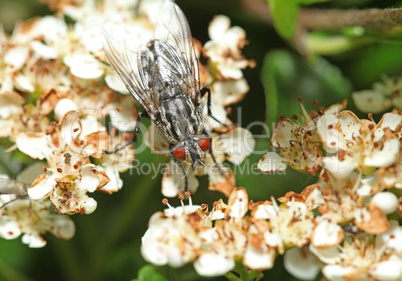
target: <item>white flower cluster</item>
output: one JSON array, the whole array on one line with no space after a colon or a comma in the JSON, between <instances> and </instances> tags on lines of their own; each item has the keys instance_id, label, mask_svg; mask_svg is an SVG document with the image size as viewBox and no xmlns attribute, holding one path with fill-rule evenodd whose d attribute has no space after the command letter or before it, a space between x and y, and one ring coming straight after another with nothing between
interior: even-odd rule
<instances>
[{"instance_id":1,"label":"white flower cluster","mask_svg":"<svg viewBox=\"0 0 402 281\"><path fill-rule=\"evenodd\" d=\"M346 103L342 102L325 109L319 109L308 114L302 105L303 114L300 123L297 116L293 116L294 121L281 116L270 143L279 150L279 154L271 152L264 156L258 165L262 171L271 173L285 170L288 165L298 170L320 175L320 182L306 187L301 193L289 192L279 199L280 205L273 198L269 201L255 202L249 201L246 189L234 188L226 204L221 200L215 203L212 211L208 211L207 205L195 206L175 212L168 210L154 215L150 222L149 228L143 238L142 253L145 259L154 264L161 265L168 264L176 268L192 261L197 272L204 276L223 275L235 269L235 262L240 262L250 270L265 270L273 267L276 253L284 254L285 268L298 279L311 280L321 271L326 279L331 281L362 280L402 280L402 228L396 220L388 218L387 215L402 215L401 200L391 188L402 188L402 150L401 146L402 128L402 114L396 110L385 114L377 124L372 120L360 120L351 111L345 110Z\"/></svg>"},{"instance_id":2,"label":"white flower cluster","mask_svg":"<svg viewBox=\"0 0 402 281\"><path fill-rule=\"evenodd\" d=\"M294 121L284 117L276 124L271 143L280 153L269 152L259 162L260 171L271 173L284 171L288 165L299 171L306 171L313 175L319 173L321 182L307 188L300 194L290 192L278 200L285 203L302 202L309 208L309 204L320 212L314 218L314 225L304 244L309 248L292 243L301 249L289 251L285 257L285 266L295 276L302 279L313 279L320 267L327 280L402 280L402 268L401 249L394 243L401 243L401 228L397 221L388 219L387 215L398 213L402 216L401 207L402 200L392 188L402 189L402 148L401 144L402 130L402 113L396 110L384 114L379 122L375 123L370 114L370 120L360 119L352 112L344 109L347 103L343 102L325 109L321 108L308 114L302 105L302 122ZM310 251L320 262L308 255ZM303 235L299 232L299 241L303 241ZM310 196L313 186L315 197ZM301 256L305 262L298 262ZM297 115L292 118L298 120Z\"/></svg>"},{"instance_id":3,"label":"white flower cluster","mask_svg":"<svg viewBox=\"0 0 402 281\"><path fill-rule=\"evenodd\" d=\"M274 200L257 202L250 202L245 188L234 188L226 204L221 200L214 203L214 208L210 212L206 204L199 206L192 205L190 197L190 205L174 208L170 207L163 212L155 213L150 219L149 228L142 238L142 255L149 262L157 266L167 265L178 268L192 261L198 274L209 277L223 275L233 270L236 262L240 262L249 269L261 271L273 268L276 254L285 254L285 268L297 278L305 280L314 279L320 270L328 280L402 280L402 227L394 220L388 220L385 215L394 212L398 205L396 196L389 192L378 193L365 203L353 194L356 183L341 187L334 182L327 179L327 175L322 175L323 183L307 186L300 194L289 192L279 199L280 205Z\"/></svg>"},{"instance_id":4,"label":"white flower cluster","mask_svg":"<svg viewBox=\"0 0 402 281\"><path fill-rule=\"evenodd\" d=\"M135 156L134 150L130 147L111 155L104 154L104 150L111 150L122 145L133 137L125 131L133 129L137 115L133 97L123 95L128 93L114 70L104 63L106 58L103 52L101 34L102 24L106 21L124 25L134 30L133 36L136 40L145 34L152 37L152 25L150 18L155 9L142 8L140 16L133 12L137 1L101 2L88 0L79 2L67 1L48 2L58 12L52 16L38 17L17 24L10 37L0 30L0 124L0 138L8 138L13 144L8 151L18 149L43 165L43 172L35 175L34 180L28 184L27 200L20 199L5 205L1 217L1 238L12 239L24 232L23 241L33 247L40 247L47 244L40 235L46 232L50 232L63 239L71 238L74 234L74 224L67 216L49 214L50 204L60 214L89 214L96 210L97 202L88 194L97 191L102 191L110 194L119 190L123 186L119 174L130 168ZM110 118L112 129L110 134L102 123L106 116ZM1 202L6 203L16 197L11 189L10 195L2 195ZM70 25L64 20L68 17L75 22ZM115 135L118 129L124 134Z\"/></svg>"},{"instance_id":5,"label":"white flower cluster","mask_svg":"<svg viewBox=\"0 0 402 281\"><path fill-rule=\"evenodd\" d=\"M32 203L32 211L39 213L35 208L39 203L51 206L60 214L91 214L97 207L97 202L89 195L96 191L110 193L116 192L123 186L119 174L130 168L135 157L135 150L130 146L113 154L103 153L118 148L132 139L132 134L127 133L135 128L137 114L134 100L115 71L107 62L102 43L102 26L106 21L116 25L130 35L130 41L145 43L153 37L153 28L160 1L114 1L104 0L66 1L47 1L51 9L56 11L55 15L35 18L17 24L10 37L0 30L0 137L9 139L13 143L8 151L19 150L42 164L43 172L37 174L26 192ZM200 65L201 83L212 87L212 109L216 118L230 126L223 126L212 119L207 120L213 130L213 147L220 164L226 159L235 163L243 161L253 150L254 140L249 131L231 125L226 115L230 112L228 106L241 100L250 89L240 70L254 63L244 59L240 52L245 43L245 31L238 27L230 28L229 18L220 15L210 26L211 40L202 49L196 41L198 56L202 51L210 60L210 68ZM209 168L200 168L196 174L209 174L211 179L210 188L229 194L235 185L233 172L220 173ZM184 190L184 181L170 169L164 176L162 191L167 196L175 196L180 190ZM4 224L15 211L9 211L12 206L22 206L22 213L27 207L17 201L6 206L2 215ZM39 222L37 233L54 232L57 227L49 222L57 219L47 220L48 228L43 228ZM194 183L190 189L195 191L199 183L192 174L190 183ZM19 225L22 232L31 233L25 226ZM0 235L6 239L16 235ZM106 117L111 126L104 126ZM224 35L230 40L221 40ZM207 159L208 163L213 163L212 159ZM74 22L67 24L66 19ZM158 146L150 143L151 148ZM24 224L28 224L29 220L24 220ZM38 214L37 219L44 217Z\"/></svg>"},{"instance_id":6,"label":"white flower cluster","mask_svg":"<svg viewBox=\"0 0 402 281\"><path fill-rule=\"evenodd\" d=\"M382 81L374 83L373 88L356 92L352 94L353 101L358 109L363 112L370 113L380 113L392 107L402 111L402 77L391 77L384 76Z\"/></svg>"}]
</instances>

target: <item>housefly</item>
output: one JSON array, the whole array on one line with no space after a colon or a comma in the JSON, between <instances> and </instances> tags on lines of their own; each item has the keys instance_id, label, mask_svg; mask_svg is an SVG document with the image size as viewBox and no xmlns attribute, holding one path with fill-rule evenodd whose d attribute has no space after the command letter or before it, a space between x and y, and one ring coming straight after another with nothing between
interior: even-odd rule
<instances>
[{"instance_id":1,"label":"housefly","mask_svg":"<svg viewBox=\"0 0 402 281\"><path fill-rule=\"evenodd\" d=\"M170 156L182 169L185 176L185 188L187 191L187 178L185 166L190 165L193 170L199 165L205 165L204 160L207 153L211 154L213 160L222 172L212 153L211 140L211 135L206 126L202 111L201 98L208 93L208 114L217 121L211 114L211 93L208 87L200 88L198 63L195 53L190 29L185 16L178 6L169 0L166 0L161 4L153 38L145 44L139 46L134 49L128 45L125 37L113 24L107 23L103 26L104 44L104 49L107 57L136 101L146 110L138 115L133 141L125 145L135 142L138 134L140 119L143 115L150 117L153 124L158 128L161 135L169 144ZM114 153L124 147L111 151L105 153Z\"/></svg>"},{"instance_id":2,"label":"housefly","mask_svg":"<svg viewBox=\"0 0 402 281\"><path fill-rule=\"evenodd\" d=\"M0 177L0 195L6 194L11 195L15 195L16 197L7 202L0 206L0 209L7 205L8 204L15 201L15 200L22 199L28 197L27 189L27 185L25 183L12 179L10 179L6 177Z\"/></svg>"}]
</instances>

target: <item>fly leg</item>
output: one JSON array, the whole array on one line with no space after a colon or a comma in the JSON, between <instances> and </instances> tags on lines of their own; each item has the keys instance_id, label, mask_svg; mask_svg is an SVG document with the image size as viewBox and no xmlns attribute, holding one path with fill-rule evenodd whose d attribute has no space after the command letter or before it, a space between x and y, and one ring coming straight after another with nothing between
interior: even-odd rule
<instances>
[{"instance_id":1,"label":"fly leg","mask_svg":"<svg viewBox=\"0 0 402 281\"><path fill-rule=\"evenodd\" d=\"M189 191L188 190L188 179L185 167L185 165L181 162L174 158L173 153L173 147L171 144L170 149L170 156L172 160L173 158L173 161L181 167L184 175L185 187L184 193L185 192Z\"/></svg>"},{"instance_id":2,"label":"fly leg","mask_svg":"<svg viewBox=\"0 0 402 281\"><path fill-rule=\"evenodd\" d=\"M214 162L217 166L221 175L224 175L225 173L222 168L220 164L218 163L217 162L212 150L212 138L208 131L205 129L204 128L203 134L206 135L211 145L210 145L209 149L209 153L210 153L212 158Z\"/></svg>"},{"instance_id":3,"label":"fly leg","mask_svg":"<svg viewBox=\"0 0 402 281\"><path fill-rule=\"evenodd\" d=\"M0 209L4 208L4 207L13 202L17 200L21 199L21 197L17 197L13 199L12 199L9 201L0 206Z\"/></svg>"},{"instance_id":4,"label":"fly leg","mask_svg":"<svg viewBox=\"0 0 402 281\"><path fill-rule=\"evenodd\" d=\"M207 104L208 114L209 116L221 125L226 127L230 127L231 126L227 124L220 121L215 117L212 115L211 108L211 91L209 87L207 86L200 90L201 96L202 98L207 92L208 94Z\"/></svg>"},{"instance_id":5,"label":"fly leg","mask_svg":"<svg viewBox=\"0 0 402 281\"><path fill-rule=\"evenodd\" d=\"M137 137L139 132L139 127L142 115L143 116L145 117L148 116L146 112L139 112L137 117L136 124L134 132L133 139L127 143L120 147L114 150L110 151L102 151L106 154L113 154L136 142L137 141Z\"/></svg>"}]
</instances>

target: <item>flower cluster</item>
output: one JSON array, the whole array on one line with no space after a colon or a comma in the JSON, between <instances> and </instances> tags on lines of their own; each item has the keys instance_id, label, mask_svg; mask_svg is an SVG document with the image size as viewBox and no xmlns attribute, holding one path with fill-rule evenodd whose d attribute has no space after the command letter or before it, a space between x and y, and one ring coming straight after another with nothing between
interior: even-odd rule
<instances>
[{"instance_id":1,"label":"flower cluster","mask_svg":"<svg viewBox=\"0 0 402 281\"><path fill-rule=\"evenodd\" d=\"M372 89L360 91L353 93L352 97L355 104L358 109L363 112L370 113L380 113L392 107L402 111L402 77L391 77L384 76L382 81L374 83Z\"/></svg>"},{"instance_id":2,"label":"flower cluster","mask_svg":"<svg viewBox=\"0 0 402 281\"><path fill-rule=\"evenodd\" d=\"M111 194L120 190L123 184L119 174L132 167L136 152L131 146L112 154L104 153L121 147L132 139L137 117L136 104L118 74L108 63L103 48L102 26L107 22L119 26L135 44L145 44L152 38L160 1L87 1L59 1L44 1L56 12L53 16L38 17L18 23L9 37L0 27L0 137L10 140L9 153L18 150L35 160L42 168L28 184L27 195L33 203L26 205L17 201L6 205L1 225L12 226L8 221L14 221L13 214L23 214L28 209L37 214L17 223L22 232L38 237L45 232L58 232L58 220L68 220L64 217L47 219L41 210L48 210L50 205L60 214L90 214L96 210L97 202L89 195L96 191ZM254 140L250 132L232 125L227 116L230 112L229 106L241 100L250 89L242 74L242 69L253 64L241 55L241 50L246 43L244 30L238 27L230 27L229 18L220 16L213 21L210 28L211 40L203 47L198 42L194 41L198 55L204 54L208 58L208 66L200 65L200 84L210 86L212 90L212 110L218 123L207 115L207 97L203 99L206 123L213 129L213 148L219 164L226 160L236 163L243 161L253 150ZM211 164L196 171L198 175L210 174L210 187L229 195L235 184L233 172L226 168L218 168L209 157L206 162ZM176 196L184 187L182 171L174 172L173 166L178 166L172 162L172 169L165 171L161 191L167 196ZM198 183L194 173L190 177L190 190L195 191ZM13 229L13 235L0 234L2 238L10 239L19 235ZM31 219L35 221L36 232L28 230ZM153 149L159 146L150 139L149 144ZM41 243L33 241L30 245L44 245L43 238ZM55 235L64 238L69 238L73 235ZM12 194L4 199L14 199ZM223 36L229 40L222 40Z\"/></svg>"},{"instance_id":3,"label":"flower cluster","mask_svg":"<svg viewBox=\"0 0 402 281\"><path fill-rule=\"evenodd\" d=\"M190 205L174 208L169 205L169 209L154 214L150 219L149 228L142 238L142 255L149 262L156 265L168 265L174 267L180 267L191 261L197 273L203 276L216 276L223 275L234 269L236 262L240 262L249 269L261 271L273 268L276 254L285 254L285 268L296 277L305 280L314 279L321 269L327 280L400 280L402 273L401 245L402 229L396 220L387 220L385 213L394 212L398 206L396 196L389 192L378 193L366 204L347 195L340 196L334 193L327 193L332 182L307 186L300 194L290 192L278 199L280 206L273 197L270 201L250 202L245 188L234 188L226 204L221 200L215 202L210 212L206 204L200 205L192 205L190 197ZM346 190L338 192L352 193Z\"/></svg>"},{"instance_id":4,"label":"flower cluster","mask_svg":"<svg viewBox=\"0 0 402 281\"><path fill-rule=\"evenodd\" d=\"M305 187L301 193L289 192L281 198L258 202L249 201L245 188L234 188L226 205L222 200L215 202L210 212L207 205L184 207L155 214L151 220L149 228L143 238L142 252L145 259L152 263L160 265L168 264L176 267L192 261L198 274L205 276L223 275L235 268L235 263L240 262L250 270L265 270L273 267L276 253L283 254L286 269L297 278L305 280L314 279L320 270L327 280L402 280L402 228L394 218L397 212L401 215L400 201L394 188L401 188L401 161L402 113L395 110L384 115L379 122L357 118L351 111L345 110L346 103L342 102L325 109L320 109L307 114L304 106L301 123L281 116L270 143L279 150L279 154L271 152L264 156L258 166L265 172L285 171L287 164L297 170L319 175L319 182ZM180 223L181 228L172 226Z\"/></svg>"}]
</instances>

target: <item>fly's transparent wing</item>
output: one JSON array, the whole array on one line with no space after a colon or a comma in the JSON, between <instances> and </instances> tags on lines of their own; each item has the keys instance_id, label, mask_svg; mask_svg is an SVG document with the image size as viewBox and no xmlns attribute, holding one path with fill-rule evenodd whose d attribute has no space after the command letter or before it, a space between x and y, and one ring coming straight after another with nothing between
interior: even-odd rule
<instances>
[{"instance_id":1,"label":"fly's transparent wing","mask_svg":"<svg viewBox=\"0 0 402 281\"><path fill-rule=\"evenodd\" d=\"M153 89L149 87L149 83L142 80L139 73L140 73L137 62L138 52L138 46L127 41L129 34L122 27L108 22L104 24L102 31L104 38L103 44L106 55L111 63L125 84L128 90L147 112L152 119L157 119L159 105L157 96Z\"/></svg>"},{"instance_id":2,"label":"fly's transparent wing","mask_svg":"<svg viewBox=\"0 0 402 281\"><path fill-rule=\"evenodd\" d=\"M27 190L25 184L22 182L7 178L0 178L0 194L12 194L16 195L20 197L27 196Z\"/></svg>"},{"instance_id":3,"label":"fly's transparent wing","mask_svg":"<svg viewBox=\"0 0 402 281\"><path fill-rule=\"evenodd\" d=\"M161 62L171 65L168 69L175 70L170 73L172 81L181 80L184 87L183 87L186 94L190 95L191 98L199 104L200 97L199 86L199 76L198 63L193 45L191 33L186 17L178 6L169 0L165 0L161 5L159 9L158 20L156 24L154 36L155 40L165 43L160 45L165 51L160 53L162 54ZM167 45L167 47L162 45Z\"/></svg>"},{"instance_id":4,"label":"fly's transparent wing","mask_svg":"<svg viewBox=\"0 0 402 281\"><path fill-rule=\"evenodd\" d=\"M163 88L167 86L183 86L183 81L185 81L186 76L183 75L186 74L185 63L179 51L166 43L158 40L153 40L146 46L141 47L138 53L138 64L140 71L140 77L144 84L145 84L155 92L159 92L163 91ZM187 87L185 83L183 91Z\"/></svg>"}]
</instances>

